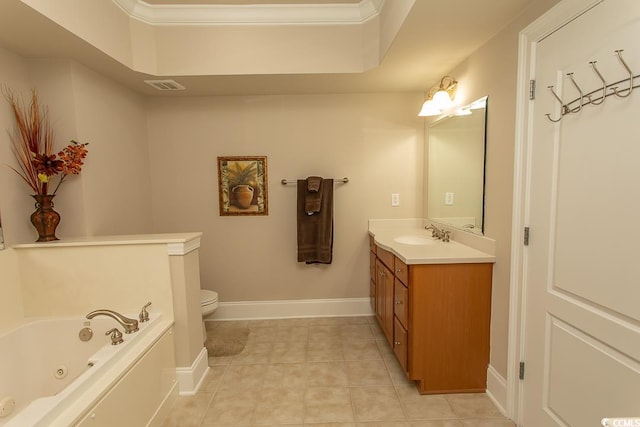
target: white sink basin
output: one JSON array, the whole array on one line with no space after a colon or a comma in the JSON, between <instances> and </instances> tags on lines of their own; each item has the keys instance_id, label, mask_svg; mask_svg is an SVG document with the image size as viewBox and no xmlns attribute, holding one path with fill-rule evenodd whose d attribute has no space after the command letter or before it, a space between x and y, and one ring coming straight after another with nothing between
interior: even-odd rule
<instances>
[{"instance_id":1,"label":"white sink basin","mask_svg":"<svg viewBox=\"0 0 640 427\"><path fill-rule=\"evenodd\" d=\"M416 245L432 245L438 241L430 237L421 236L415 235L405 235L394 238L394 241L401 244Z\"/></svg>"}]
</instances>

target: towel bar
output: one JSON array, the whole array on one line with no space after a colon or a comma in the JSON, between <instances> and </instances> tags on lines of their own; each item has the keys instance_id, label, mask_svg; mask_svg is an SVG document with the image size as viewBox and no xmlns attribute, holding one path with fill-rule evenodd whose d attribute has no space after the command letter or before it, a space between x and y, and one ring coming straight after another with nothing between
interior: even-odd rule
<instances>
[{"instance_id":1,"label":"towel bar","mask_svg":"<svg viewBox=\"0 0 640 427\"><path fill-rule=\"evenodd\" d=\"M297 180L290 180L282 179L281 182L282 185L291 184L296 184L297 182ZM346 176L345 178L339 179L334 179L334 183L348 183L349 181L349 180Z\"/></svg>"}]
</instances>

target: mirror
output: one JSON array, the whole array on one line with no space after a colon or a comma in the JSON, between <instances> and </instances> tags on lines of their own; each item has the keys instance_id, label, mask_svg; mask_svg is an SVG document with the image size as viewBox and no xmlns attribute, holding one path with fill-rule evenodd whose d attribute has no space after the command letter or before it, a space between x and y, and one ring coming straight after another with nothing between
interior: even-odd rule
<instances>
[{"instance_id":1,"label":"mirror","mask_svg":"<svg viewBox=\"0 0 640 427\"><path fill-rule=\"evenodd\" d=\"M431 123L428 128L427 202L427 217L432 220L477 234L483 234L486 128L487 106L488 97L483 97L475 102Z\"/></svg>"}]
</instances>

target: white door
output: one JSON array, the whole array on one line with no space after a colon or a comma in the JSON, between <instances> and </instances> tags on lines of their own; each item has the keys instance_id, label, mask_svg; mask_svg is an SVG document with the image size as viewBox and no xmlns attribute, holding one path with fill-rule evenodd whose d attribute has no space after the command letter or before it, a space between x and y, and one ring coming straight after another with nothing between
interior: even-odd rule
<instances>
[{"instance_id":1,"label":"white door","mask_svg":"<svg viewBox=\"0 0 640 427\"><path fill-rule=\"evenodd\" d=\"M600 426L602 418L639 417L638 422L620 421L619 426L640 426L640 87L625 98L608 95L600 105L585 105L579 112L579 101L570 105L572 112L562 116L560 105L548 87L553 85L555 93L566 104L580 95L567 73L571 74L584 94L604 86L589 62L596 61L596 68L608 84L630 77L614 51L623 49L622 56L635 75L640 74L640 0L606 0L568 23L537 44L532 61L535 66L536 96L532 109L530 136L528 201L526 208L530 230L530 242L524 253L524 347L525 377L523 385L522 425L526 427L564 426L582 427ZM617 85L621 95L628 94L628 80ZM600 92L591 97L598 104Z\"/></svg>"}]
</instances>

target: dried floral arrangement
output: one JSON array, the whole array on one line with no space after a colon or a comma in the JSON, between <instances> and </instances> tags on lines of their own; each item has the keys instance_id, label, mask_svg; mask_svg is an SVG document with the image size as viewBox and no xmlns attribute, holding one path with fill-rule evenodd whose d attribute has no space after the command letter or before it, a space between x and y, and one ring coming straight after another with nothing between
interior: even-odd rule
<instances>
[{"instance_id":1,"label":"dried floral arrangement","mask_svg":"<svg viewBox=\"0 0 640 427\"><path fill-rule=\"evenodd\" d=\"M55 195L62 182L70 175L78 175L81 171L87 152L87 143L80 143L71 139L70 144L57 153L54 152L54 134L49 121L47 108L40 106L36 89L32 90L29 106L10 89L3 87L3 94L10 106L16 122L16 132L10 133L11 147L18 164L18 168L10 166L26 183L33 190L36 195ZM49 192L52 186L54 191Z\"/></svg>"}]
</instances>

